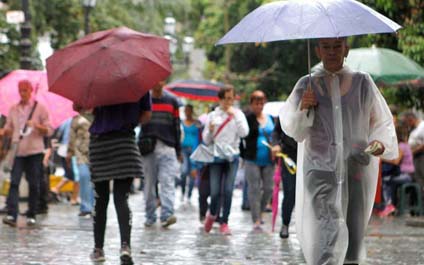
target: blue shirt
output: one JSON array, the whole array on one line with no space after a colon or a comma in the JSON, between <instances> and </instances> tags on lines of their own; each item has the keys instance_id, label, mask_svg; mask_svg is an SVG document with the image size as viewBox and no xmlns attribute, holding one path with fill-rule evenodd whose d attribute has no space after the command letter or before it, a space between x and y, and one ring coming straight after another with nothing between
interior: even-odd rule
<instances>
[{"instance_id":1,"label":"blue shirt","mask_svg":"<svg viewBox=\"0 0 424 265\"><path fill-rule=\"evenodd\" d=\"M183 121L182 124L184 131L184 138L182 143L182 147L191 147L192 151L198 146L199 142L199 138L200 130L198 126L195 122L189 126L187 126Z\"/></svg>"},{"instance_id":2,"label":"blue shirt","mask_svg":"<svg viewBox=\"0 0 424 265\"><path fill-rule=\"evenodd\" d=\"M271 137L274 127L274 123L270 116L268 114L267 117L267 121L264 127L259 126L258 131L259 129L259 134L257 140L257 150L255 163L260 166L264 166L271 165L272 163L270 155L270 149L261 142L264 141L270 143L271 141Z\"/></svg>"},{"instance_id":3,"label":"blue shirt","mask_svg":"<svg viewBox=\"0 0 424 265\"><path fill-rule=\"evenodd\" d=\"M96 107L93 113L95 118L92 125L89 130L91 134L101 134L114 131L127 131L132 130L139 124L139 120L141 112L146 111L151 111L151 97L149 91L138 102L130 103L125 103L107 106Z\"/></svg>"}]
</instances>

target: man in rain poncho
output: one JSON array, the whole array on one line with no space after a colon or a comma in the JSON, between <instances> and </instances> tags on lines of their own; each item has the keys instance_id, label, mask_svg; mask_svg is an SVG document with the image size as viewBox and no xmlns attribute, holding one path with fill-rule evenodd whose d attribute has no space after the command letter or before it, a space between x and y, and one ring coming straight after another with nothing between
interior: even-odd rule
<instances>
[{"instance_id":1,"label":"man in rain poncho","mask_svg":"<svg viewBox=\"0 0 424 265\"><path fill-rule=\"evenodd\" d=\"M342 64L348 53L348 47L345 38L334 39L320 39L316 48L317 56L323 61L323 66L313 73L311 83L308 75L300 79L280 112L280 120L282 129L299 143L296 201L296 229L306 261L309 265L357 264L365 258L364 236L371 213L376 189L379 156L386 159L395 159L398 155L397 141L391 113L384 99L368 74L353 71Z\"/></svg>"}]
</instances>

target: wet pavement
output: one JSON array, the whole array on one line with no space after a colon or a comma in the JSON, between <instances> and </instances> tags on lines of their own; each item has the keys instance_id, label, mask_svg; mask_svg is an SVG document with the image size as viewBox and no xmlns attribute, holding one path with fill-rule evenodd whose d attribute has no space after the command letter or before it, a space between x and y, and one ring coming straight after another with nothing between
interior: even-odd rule
<instances>
[{"instance_id":1,"label":"wet pavement","mask_svg":"<svg viewBox=\"0 0 424 265\"><path fill-rule=\"evenodd\" d=\"M293 222L290 228L290 238L282 241L278 235L278 230L271 234L271 214L267 214L265 221L264 232L253 232L250 213L240 211L241 193L238 189L234 195L232 212L230 218L230 227L234 235L228 236L221 236L215 226L210 234L205 234L198 219L197 193L194 193L191 202L181 202L177 193L176 209L177 223L168 229L161 228L159 223L151 228L144 228L144 206L143 195L139 193L130 197L130 202L133 213L132 247L135 264L171 264L175 265L208 264L238 265L245 264L305 264L295 232ZM26 227L25 218L20 218L18 228L13 228L0 224L0 264L32 265L57 264L93 264L88 257L93 245L91 219L78 217L78 208L64 203L50 205L49 215L38 216L38 225L33 228ZM411 218L390 217L385 219L373 218L366 238L368 246L368 258L365 264L375 265L379 264L406 265L424 264L424 228L405 225ZM113 205L109 205L105 250L107 260L104 264L119 264L119 230ZM0 197L0 205L3 205L4 197ZM21 211L26 209L26 204L22 204ZM277 227L282 223L278 218Z\"/></svg>"}]
</instances>

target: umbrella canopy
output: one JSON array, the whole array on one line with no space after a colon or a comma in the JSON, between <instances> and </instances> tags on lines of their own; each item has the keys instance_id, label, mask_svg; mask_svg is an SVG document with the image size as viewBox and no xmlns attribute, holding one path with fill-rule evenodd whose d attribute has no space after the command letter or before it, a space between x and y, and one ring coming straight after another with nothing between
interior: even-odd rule
<instances>
[{"instance_id":1,"label":"umbrella canopy","mask_svg":"<svg viewBox=\"0 0 424 265\"><path fill-rule=\"evenodd\" d=\"M11 72L2 79L0 81L0 112L7 116L9 112L10 107L20 101L20 96L18 90L18 82L25 79L30 81L34 88L33 98L45 106L49 114L50 120L52 127L56 128L65 120L78 114L72 109L72 101L48 91L47 78L47 74L43 71L21 70L16 70Z\"/></svg>"},{"instance_id":2,"label":"umbrella canopy","mask_svg":"<svg viewBox=\"0 0 424 265\"><path fill-rule=\"evenodd\" d=\"M354 70L366 72L370 74L375 82L379 84L385 84L387 85L419 79L424 79L424 68L419 65L404 55L394 50L383 48L378 48L374 46L370 48L366 48L350 49L348 56L346 59L345 64ZM314 70L315 67L318 67L318 65L311 69Z\"/></svg>"},{"instance_id":3,"label":"umbrella canopy","mask_svg":"<svg viewBox=\"0 0 424 265\"><path fill-rule=\"evenodd\" d=\"M85 108L129 102L134 102L140 99L145 93L159 82L167 78L172 70L169 54L169 42L164 38L135 31L124 27L92 33L56 52L47 59L47 67L49 90L65 97Z\"/></svg>"},{"instance_id":4,"label":"umbrella canopy","mask_svg":"<svg viewBox=\"0 0 424 265\"><path fill-rule=\"evenodd\" d=\"M210 101L215 102L219 100L217 95L220 88L224 87L224 84L219 82L213 82L205 80L180 80L171 83L165 86L164 88L169 91L178 96L193 100L206 101Z\"/></svg>"},{"instance_id":5,"label":"umbrella canopy","mask_svg":"<svg viewBox=\"0 0 424 265\"><path fill-rule=\"evenodd\" d=\"M246 16L222 38L216 43L218 44L256 42L269 42L283 40L303 39L326 38L342 37L375 33L385 33L396 32L401 26L376 11L361 3L353 0L291 0L287 1L278 1L263 5L254 10Z\"/></svg>"}]
</instances>

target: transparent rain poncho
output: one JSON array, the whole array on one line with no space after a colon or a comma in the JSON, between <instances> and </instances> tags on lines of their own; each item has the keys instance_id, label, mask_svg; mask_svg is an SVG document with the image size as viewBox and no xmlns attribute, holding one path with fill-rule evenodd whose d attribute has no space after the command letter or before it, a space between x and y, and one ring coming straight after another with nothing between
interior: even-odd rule
<instances>
[{"instance_id":1,"label":"transparent rain poncho","mask_svg":"<svg viewBox=\"0 0 424 265\"><path fill-rule=\"evenodd\" d=\"M300 110L300 103L303 93L309 84L309 77L305 76L299 80L288 99L280 111L280 120L282 129L299 143L298 154L298 165L296 189L296 230L307 264L311 265L357 263L365 258L364 237L373 206L378 176L379 158L365 153L365 148L374 140L380 141L386 148L381 158L394 159L398 157L397 141L392 116L387 104L368 74L357 72L353 72L346 67L335 73L331 73L320 67L312 76L312 87L319 105L309 112Z\"/></svg>"}]
</instances>

